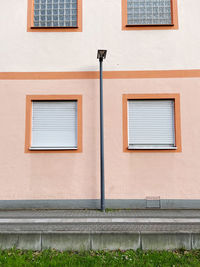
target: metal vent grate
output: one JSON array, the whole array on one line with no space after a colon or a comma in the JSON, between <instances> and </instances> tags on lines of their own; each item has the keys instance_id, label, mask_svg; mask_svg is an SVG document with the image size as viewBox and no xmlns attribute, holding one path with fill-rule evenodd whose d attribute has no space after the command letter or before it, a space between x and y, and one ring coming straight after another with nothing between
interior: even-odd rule
<instances>
[{"instance_id":1,"label":"metal vent grate","mask_svg":"<svg viewBox=\"0 0 200 267\"><path fill-rule=\"evenodd\" d=\"M154 197L150 196L152 197L146 197L146 208L159 208L161 207L160 202L160 196L152 196Z\"/></svg>"}]
</instances>

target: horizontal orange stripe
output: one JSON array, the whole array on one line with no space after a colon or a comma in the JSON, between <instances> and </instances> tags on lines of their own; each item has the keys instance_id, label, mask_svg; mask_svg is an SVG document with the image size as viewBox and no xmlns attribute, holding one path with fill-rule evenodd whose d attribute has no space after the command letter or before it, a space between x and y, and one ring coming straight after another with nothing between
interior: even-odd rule
<instances>
[{"instance_id":1,"label":"horizontal orange stripe","mask_svg":"<svg viewBox=\"0 0 200 267\"><path fill-rule=\"evenodd\" d=\"M99 79L99 71L89 71L87 72L0 72L0 80L54 80L59 79L57 80L64 79ZM200 68L195 70L173 70L139 71L104 71L103 79L125 79L148 78L189 78L200 77Z\"/></svg>"}]
</instances>

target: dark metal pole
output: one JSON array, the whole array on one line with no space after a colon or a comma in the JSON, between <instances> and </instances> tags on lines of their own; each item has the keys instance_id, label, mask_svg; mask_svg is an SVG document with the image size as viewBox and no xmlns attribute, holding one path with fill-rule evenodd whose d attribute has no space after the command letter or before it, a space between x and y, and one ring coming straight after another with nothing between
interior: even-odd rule
<instances>
[{"instance_id":1,"label":"dark metal pole","mask_svg":"<svg viewBox=\"0 0 200 267\"><path fill-rule=\"evenodd\" d=\"M103 116L103 58L101 58L99 59L100 67L100 142L101 150L100 154L101 162L101 211L105 212L105 190L104 173L104 139Z\"/></svg>"}]
</instances>

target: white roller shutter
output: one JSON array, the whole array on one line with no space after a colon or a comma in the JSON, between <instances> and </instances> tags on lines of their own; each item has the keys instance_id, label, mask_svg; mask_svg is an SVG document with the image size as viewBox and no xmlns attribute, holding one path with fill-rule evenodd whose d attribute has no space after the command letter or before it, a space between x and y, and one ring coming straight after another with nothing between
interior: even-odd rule
<instances>
[{"instance_id":1,"label":"white roller shutter","mask_svg":"<svg viewBox=\"0 0 200 267\"><path fill-rule=\"evenodd\" d=\"M129 149L175 149L175 140L174 117L174 100L158 100L128 100L128 141Z\"/></svg>"},{"instance_id":2,"label":"white roller shutter","mask_svg":"<svg viewBox=\"0 0 200 267\"><path fill-rule=\"evenodd\" d=\"M69 101L32 101L32 136L31 149L38 149L36 148L45 149L77 149L77 101Z\"/></svg>"}]
</instances>

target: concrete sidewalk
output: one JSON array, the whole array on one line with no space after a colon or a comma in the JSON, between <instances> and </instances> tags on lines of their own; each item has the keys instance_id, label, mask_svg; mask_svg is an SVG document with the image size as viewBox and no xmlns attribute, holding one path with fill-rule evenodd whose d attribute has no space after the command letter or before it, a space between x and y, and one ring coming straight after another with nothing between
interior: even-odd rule
<instances>
[{"instance_id":1,"label":"concrete sidewalk","mask_svg":"<svg viewBox=\"0 0 200 267\"><path fill-rule=\"evenodd\" d=\"M99 211L91 210L16 210L14 211L0 211L0 246L3 248L10 248L14 247L24 249L29 249L38 250L50 248L55 248L60 250L103 249L123 249L175 249L179 248L192 249L200 249L200 210L116 210L103 213Z\"/></svg>"}]
</instances>

